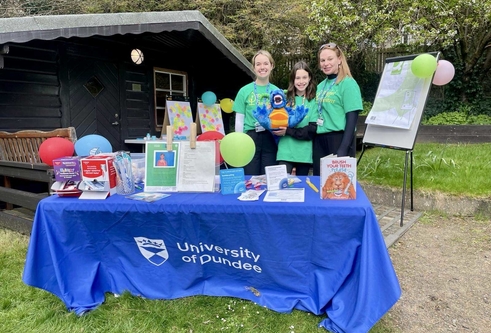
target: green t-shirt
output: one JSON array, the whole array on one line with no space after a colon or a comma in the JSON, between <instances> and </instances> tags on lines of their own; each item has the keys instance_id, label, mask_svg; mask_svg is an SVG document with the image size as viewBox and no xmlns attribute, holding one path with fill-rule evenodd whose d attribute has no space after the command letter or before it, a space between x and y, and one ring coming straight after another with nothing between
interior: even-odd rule
<instances>
[{"instance_id":1,"label":"green t-shirt","mask_svg":"<svg viewBox=\"0 0 491 333\"><path fill-rule=\"evenodd\" d=\"M265 85L267 86L256 85L256 93L254 88L255 84L253 81L240 89L234 101L233 106L233 111L239 113L244 114L244 132L255 129L255 124L257 120L254 118L253 113L257 106L267 104L269 105L269 96L271 91L278 89L275 85L271 84Z\"/></svg>"},{"instance_id":2,"label":"green t-shirt","mask_svg":"<svg viewBox=\"0 0 491 333\"><path fill-rule=\"evenodd\" d=\"M280 138L278 145L277 160L282 161L305 163L313 163L312 154L313 150L312 145L312 141L308 140L300 140L287 135ZM295 128L301 128L307 126L311 122L316 122L317 118L317 107L316 100L314 99L309 101L305 101L303 105L309 110L307 115L303 119ZM302 105L303 101L303 97L297 96L295 98L295 105Z\"/></svg>"},{"instance_id":3,"label":"green t-shirt","mask_svg":"<svg viewBox=\"0 0 491 333\"><path fill-rule=\"evenodd\" d=\"M363 110L363 104L359 86L355 80L351 77L345 77L342 81L334 85L335 79L330 80L327 78L317 85L316 101L321 104L321 117L323 120L323 125L317 127L317 133L320 134L336 131L344 131L346 124L346 113L359 110ZM317 116L319 116L318 104L317 107Z\"/></svg>"}]
</instances>

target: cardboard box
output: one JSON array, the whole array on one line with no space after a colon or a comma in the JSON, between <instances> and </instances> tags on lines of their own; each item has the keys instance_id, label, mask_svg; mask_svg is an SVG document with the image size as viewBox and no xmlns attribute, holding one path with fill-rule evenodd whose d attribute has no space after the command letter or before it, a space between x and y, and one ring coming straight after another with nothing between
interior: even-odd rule
<instances>
[{"instance_id":1,"label":"cardboard box","mask_svg":"<svg viewBox=\"0 0 491 333\"><path fill-rule=\"evenodd\" d=\"M53 160L53 168L55 176L55 180L60 182L73 181L81 181L81 167L80 163L81 157L79 156L67 156L59 158Z\"/></svg>"},{"instance_id":2,"label":"cardboard box","mask_svg":"<svg viewBox=\"0 0 491 333\"><path fill-rule=\"evenodd\" d=\"M83 191L83 192L79 199L104 199L109 195L116 193L116 171L114 167L114 154L101 154L99 155L93 155L81 159L82 181L80 182L79 189Z\"/></svg>"}]
</instances>

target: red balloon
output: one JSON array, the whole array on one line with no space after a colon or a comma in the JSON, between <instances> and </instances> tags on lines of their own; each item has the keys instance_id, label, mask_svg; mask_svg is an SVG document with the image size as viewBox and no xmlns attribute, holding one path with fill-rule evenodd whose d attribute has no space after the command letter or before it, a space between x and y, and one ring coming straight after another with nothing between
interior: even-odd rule
<instances>
[{"instance_id":1,"label":"red balloon","mask_svg":"<svg viewBox=\"0 0 491 333\"><path fill-rule=\"evenodd\" d=\"M64 138L58 137L52 137L54 138L49 138L42 142L39 148L38 152L42 162L47 164L53 167L53 160L57 158L68 156L73 156L74 150L74 144L69 140Z\"/></svg>"},{"instance_id":2,"label":"red balloon","mask_svg":"<svg viewBox=\"0 0 491 333\"><path fill-rule=\"evenodd\" d=\"M223 163L224 161L223 157L221 156L220 149L220 141L224 136L225 135L217 131L208 131L201 134L197 137L197 141L215 141L216 160L216 164L219 165Z\"/></svg>"}]
</instances>

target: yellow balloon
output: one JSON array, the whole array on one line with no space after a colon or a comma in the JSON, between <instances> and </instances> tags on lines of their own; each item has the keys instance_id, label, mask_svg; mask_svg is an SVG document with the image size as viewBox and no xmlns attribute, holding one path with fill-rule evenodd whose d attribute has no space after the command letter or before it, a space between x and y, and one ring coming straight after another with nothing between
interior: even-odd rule
<instances>
[{"instance_id":1,"label":"yellow balloon","mask_svg":"<svg viewBox=\"0 0 491 333\"><path fill-rule=\"evenodd\" d=\"M220 104L221 109L226 113L232 113L233 102L234 101L229 98L223 98L225 99L221 99Z\"/></svg>"}]
</instances>

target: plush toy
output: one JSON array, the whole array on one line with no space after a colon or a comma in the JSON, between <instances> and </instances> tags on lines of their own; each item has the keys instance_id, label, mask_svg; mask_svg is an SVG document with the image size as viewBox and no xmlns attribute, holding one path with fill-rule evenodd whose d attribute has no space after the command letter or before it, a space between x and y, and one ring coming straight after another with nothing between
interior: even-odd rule
<instances>
[{"instance_id":1,"label":"plush toy","mask_svg":"<svg viewBox=\"0 0 491 333\"><path fill-rule=\"evenodd\" d=\"M286 104L286 97L283 90L277 89L271 92L269 97L270 101L270 105L262 105L257 107L253 114L254 116L261 126L268 130L274 130L283 127L296 127L308 113L308 108L306 108L302 105L297 105L294 109Z\"/></svg>"}]
</instances>

